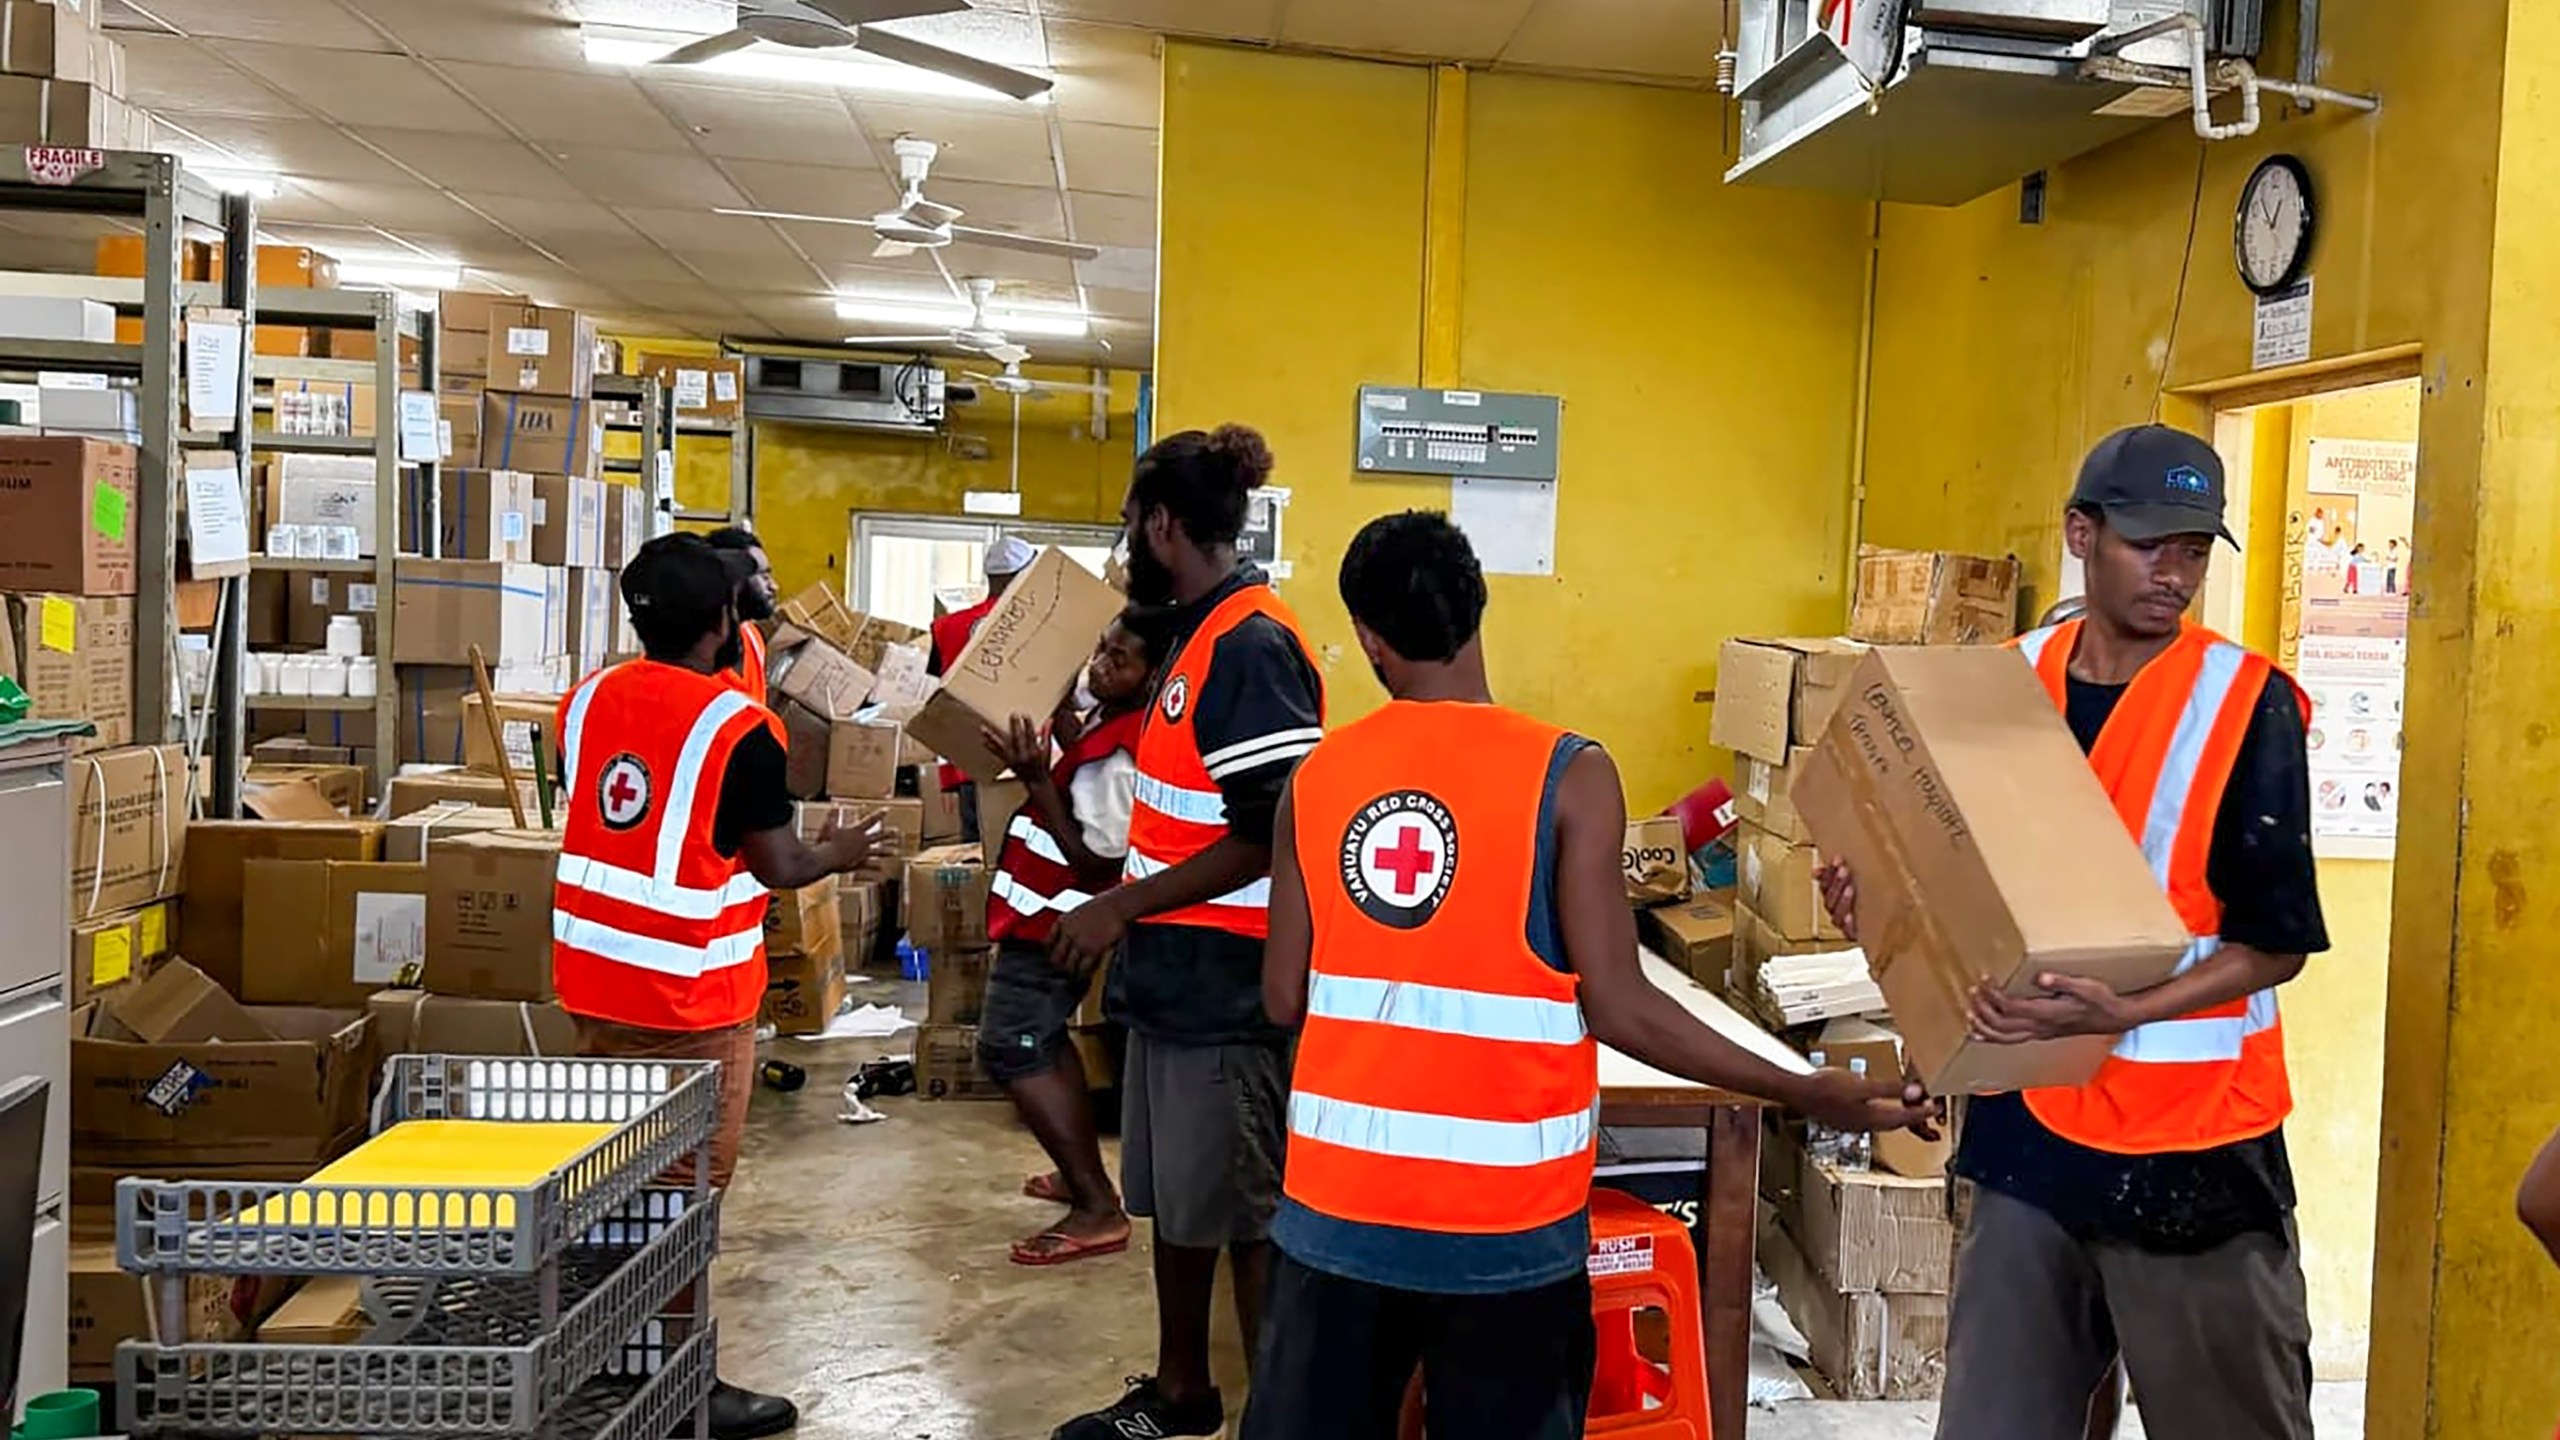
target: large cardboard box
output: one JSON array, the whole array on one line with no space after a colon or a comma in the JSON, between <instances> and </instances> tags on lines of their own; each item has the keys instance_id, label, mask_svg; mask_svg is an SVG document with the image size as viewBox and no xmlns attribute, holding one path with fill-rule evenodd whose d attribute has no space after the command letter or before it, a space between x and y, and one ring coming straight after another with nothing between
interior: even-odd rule
<instances>
[{"instance_id":1,"label":"large cardboard box","mask_svg":"<svg viewBox=\"0 0 2560 1440\"><path fill-rule=\"evenodd\" d=\"M97 733L73 741L75 752L130 745L134 732L135 601L132 597L41 594L0 595L0 642L14 651L14 677L31 699L30 719L90 719Z\"/></svg>"},{"instance_id":2,"label":"large cardboard box","mask_svg":"<svg viewBox=\"0 0 2560 1440\"><path fill-rule=\"evenodd\" d=\"M768 665L768 680L771 691L797 701L830 720L841 723L853 717L870 697L874 676L822 639L810 637L770 658Z\"/></svg>"},{"instance_id":3,"label":"large cardboard box","mask_svg":"<svg viewBox=\"0 0 2560 1440\"><path fill-rule=\"evenodd\" d=\"M603 449L603 423L591 400L492 390L483 395L479 458L483 467L596 478Z\"/></svg>"},{"instance_id":4,"label":"large cardboard box","mask_svg":"<svg viewBox=\"0 0 2560 1440\"><path fill-rule=\"evenodd\" d=\"M608 664L615 651L621 614L616 570L580 567L567 570L569 598L566 645L572 687L582 677Z\"/></svg>"},{"instance_id":5,"label":"large cardboard box","mask_svg":"<svg viewBox=\"0 0 2560 1440\"><path fill-rule=\"evenodd\" d=\"M841 948L841 917L838 885L834 876L805 886L772 893L764 928L768 955L800 954L817 955Z\"/></svg>"},{"instance_id":6,"label":"large cardboard box","mask_svg":"<svg viewBox=\"0 0 2560 1440\"><path fill-rule=\"evenodd\" d=\"M843 653L854 654L863 629L864 617L850 610L825 582L812 585L781 602L777 609L778 616L783 623L816 636Z\"/></svg>"},{"instance_id":7,"label":"large cardboard box","mask_svg":"<svg viewBox=\"0 0 2560 1440\"><path fill-rule=\"evenodd\" d=\"M1742 904L1753 910L1780 935L1791 940L1845 940L1823 901L1817 875L1821 863L1815 847L1746 824L1740 827L1735 837L1738 898Z\"/></svg>"},{"instance_id":8,"label":"large cardboard box","mask_svg":"<svg viewBox=\"0 0 2560 1440\"><path fill-rule=\"evenodd\" d=\"M1736 753L1735 814L1740 820L1795 843L1809 843L1812 838L1793 802L1791 791L1794 772L1809 747L1792 747L1787 764L1774 763L1746 753Z\"/></svg>"},{"instance_id":9,"label":"large cardboard box","mask_svg":"<svg viewBox=\"0 0 2560 1440\"><path fill-rule=\"evenodd\" d=\"M259 1005L310 1004L355 1009L377 990L415 983L426 947L426 866L380 862L256 860L244 864L244 952L240 990L242 998Z\"/></svg>"},{"instance_id":10,"label":"large cardboard box","mask_svg":"<svg viewBox=\"0 0 2560 1440\"><path fill-rule=\"evenodd\" d=\"M856 662L885 677L894 667L891 651L903 647L913 650L917 659L928 659L930 651L925 630L883 616L859 616L860 626L849 652ZM916 697L919 704L924 697L921 691Z\"/></svg>"},{"instance_id":11,"label":"large cardboard box","mask_svg":"<svg viewBox=\"0 0 2560 1440\"><path fill-rule=\"evenodd\" d=\"M68 1377L75 1382L108 1386L116 1380L116 1347L121 1341L153 1339L153 1278L125 1273L119 1267L113 1238L75 1238L70 1245L68 1275ZM234 1343L246 1340L296 1287L296 1277L189 1276L184 1284L186 1338L197 1342Z\"/></svg>"},{"instance_id":12,"label":"large cardboard box","mask_svg":"<svg viewBox=\"0 0 2560 1440\"><path fill-rule=\"evenodd\" d=\"M583 400L592 395L596 331L593 321L579 311L540 305L492 306L486 310L487 381L490 389Z\"/></svg>"},{"instance_id":13,"label":"large cardboard box","mask_svg":"<svg viewBox=\"0 0 2560 1440\"><path fill-rule=\"evenodd\" d=\"M459 706L463 763L470 769L493 775L505 773L483 711L494 706L508 764L518 776L532 776L538 747L542 751L545 768L556 772L559 762L558 714L561 696L546 694L494 694L487 708L475 690L462 695Z\"/></svg>"},{"instance_id":14,"label":"large cardboard box","mask_svg":"<svg viewBox=\"0 0 2560 1440\"><path fill-rule=\"evenodd\" d=\"M514 313L511 318L520 318L521 311L535 303L527 296L482 292L447 291L440 294L437 313L439 374L442 387L449 393L468 393L474 396L489 385L492 317ZM503 338L498 348L503 352Z\"/></svg>"},{"instance_id":15,"label":"large cardboard box","mask_svg":"<svg viewBox=\"0 0 2560 1440\"><path fill-rule=\"evenodd\" d=\"M72 798L72 911L74 919L88 919L149 904L177 892L186 862L188 771L183 745L128 748L92 753L70 767Z\"/></svg>"},{"instance_id":16,"label":"large cardboard box","mask_svg":"<svg viewBox=\"0 0 2560 1440\"><path fill-rule=\"evenodd\" d=\"M927 985L927 1023L935 1025L976 1025L982 1020L987 989L995 954L991 948L941 950L932 953Z\"/></svg>"},{"instance_id":17,"label":"large cardboard box","mask_svg":"<svg viewBox=\"0 0 2560 1440\"><path fill-rule=\"evenodd\" d=\"M460 836L515 828L511 812L502 806L486 806L447 800L404 815L383 824L382 860L413 863L423 862L435 847Z\"/></svg>"},{"instance_id":18,"label":"large cardboard box","mask_svg":"<svg viewBox=\"0 0 2560 1440\"><path fill-rule=\"evenodd\" d=\"M363 1282L358 1276L317 1276L304 1283L255 1328L257 1343L280 1345L332 1345L357 1343L374 1328L363 1303Z\"/></svg>"},{"instance_id":19,"label":"large cardboard box","mask_svg":"<svg viewBox=\"0 0 2560 1440\"><path fill-rule=\"evenodd\" d=\"M2018 656L1996 648L1876 649L1863 659L1792 791L1823 852L1845 860L1857 882L1857 931L1922 1080L1938 1095L2086 1083L2113 1046L2112 1036L2084 1036L2010 1046L1974 1042L1968 1036L1969 992L1985 976L2012 994L2036 994L2036 975L2052 972L2096 978L2125 993L2169 978L2190 939L2048 695Z\"/></svg>"},{"instance_id":20,"label":"large cardboard box","mask_svg":"<svg viewBox=\"0 0 2560 1440\"><path fill-rule=\"evenodd\" d=\"M839 718L831 727L826 777L826 794L839 799L893 798L897 792L898 752L902 732L894 725Z\"/></svg>"},{"instance_id":21,"label":"large cardboard box","mask_svg":"<svg viewBox=\"0 0 2560 1440\"><path fill-rule=\"evenodd\" d=\"M1898 645L1982 645L2003 643L2017 633L2017 608L2022 566L2014 556L1997 559L1946 552L1861 547L1850 625L1851 637L1871 643Z\"/></svg>"},{"instance_id":22,"label":"large cardboard box","mask_svg":"<svg viewBox=\"0 0 2560 1440\"><path fill-rule=\"evenodd\" d=\"M272 1032L201 970L180 959L162 968L141 983L117 991L102 1000L90 1032L104 1038L147 1044L180 1043L237 1043L270 1038Z\"/></svg>"},{"instance_id":23,"label":"large cardboard box","mask_svg":"<svg viewBox=\"0 0 2560 1440\"><path fill-rule=\"evenodd\" d=\"M498 776L455 768L424 768L395 776L385 787L385 816L395 819L443 802L457 801L472 805L502 808L507 804L504 782ZM538 803L531 777L519 777L516 789L528 817L538 814Z\"/></svg>"},{"instance_id":24,"label":"large cardboard box","mask_svg":"<svg viewBox=\"0 0 2560 1440\"><path fill-rule=\"evenodd\" d=\"M0 589L78 594L129 595L136 593L137 451L130 445L90 437L0 436Z\"/></svg>"},{"instance_id":25,"label":"large cardboard box","mask_svg":"<svg viewBox=\"0 0 2560 1440\"><path fill-rule=\"evenodd\" d=\"M734 357L672 356L644 353L638 359L638 373L655 375L669 396L678 421L734 421L743 417L744 359Z\"/></svg>"},{"instance_id":26,"label":"large cardboard box","mask_svg":"<svg viewBox=\"0 0 2560 1440\"><path fill-rule=\"evenodd\" d=\"M1827 722L1864 648L1852 641L1824 639L1740 638L1726 640L1722 648L1711 734L1714 744L1778 764L1787 763L1791 748L1811 744Z\"/></svg>"},{"instance_id":27,"label":"large cardboard box","mask_svg":"<svg viewBox=\"0 0 2560 1440\"><path fill-rule=\"evenodd\" d=\"M247 863L254 859L370 861L381 859L384 827L373 820L335 820L300 822L205 820L190 826L183 867L186 894L179 906L180 952L227 989L237 992L241 984Z\"/></svg>"},{"instance_id":28,"label":"large cardboard box","mask_svg":"<svg viewBox=\"0 0 2560 1440\"><path fill-rule=\"evenodd\" d=\"M652 504L648 493L638 486L608 481L605 503L606 537L606 566L617 570L629 564L643 544L652 537Z\"/></svg>"},{"instance_id":29,"label":"large cardboard box","mask_svg":"<svg viewBox=\"0 0 2560 1440\"><path fill-rule=\"evenodd\" d=\"M169 954L175 901L164 901L135 910L120 912L73 925L69 977L69 1003L75 1008L103 992L132 984L150 975L158 962Z\"/></svg>"},{"instance_id":30,"label":"large cardboard box","mask_svg":"<svg viewBox=\"0 0 2560 1440\"><path fill-rule=\"evenodd\" d=\"M432 994L419 988L378 991L365 1002L385 1056L405 1053L528 1056L570 1056L579 1053L576 1023L555 1001L536 1002L476 999Z\"/></svg>"},{"instance_id":31,"label":"large cardboard box","mask_svg":"<svg viewBox=\"0 0 2560 1440\"><path fill-rule=\"evenodd\" d=\"M1955 1233L1944 1179L1916 1179L1878 1171L1845 1171L1814 1157L1791 1130L1779 1130L1771 1143L1789 1180L1788 1193L1778 1207L1780 1218L1817 1274L1837 1290L1942 1295L1951 1291Z\"/></svg>"},{"instance_id":32,"label":"large cardboard box","mask_svg":"<svg viewBox=\"0 0 2560 1440\"><path fill-rule=\"evenodd\" d=\"M940 847L917 854L905 867L903 892L911 941L933 955L938 968L944 955L987 948L990 943L987 928L991 876L977 843Z\"/></svg>"},{"instance_id":33,"label":"large cardboard box","mask_svg":"<svg viewBox=\"0 0 2560 1440\"><path fill-rule=\"evenodd\" d=\"M41 0L6 0L0 7L0 71L12 75L86 82L95 78L96 31L76 7L67 9Z\"/></svg>"},{"instance_id":34,"label":"large cardboard box","mask_svg":"<svg viewBox=\"0 0 2560 1440\"><path fill-rule=\"evenodd\" d=\"M908 732L978 782L991 782L1006 773L1006 763L985 744L984 731L1022 714L1041 719L1052 714L1086 668L1100 633L1125 605L1124 597L1058 548L1048 548L1014 582L945 671L942 684L906 724Z\"/></svg>"},{"instance_id":35,"label":"large cardboard box","mask_svg":"<svg viewBox=\"0 0 2560 1440\"><path fill-rule=\"evenodd\" d=\"M798 832L803 840L815 841L829 815L836 816L841 827L850 827L877 815L884 826L870 861L856 873L859 879L883 881L901 880L906 861L922 848L922 803L911 799L865 799L849 800L804 801L798 805Z\"/></svg>"},{"instance_id":36,"label":"large cardboard box","mask_svg":"<svg viewBox=\"0 0 2560 1440\"><path fill-rule=\"evenodd\" d=\"M783 1035L814 1035L822 1033L843 1008L847 991L847 957L841 944L828 947L823 953L785 953L768 956L768 986L761 1007L761 1020Z\"/></svg>"},{"instance_id":37,"label":"large cardboard box","mask_svg":"<svg viewBox=\"0 0 2560 1440\"><path fill-rule=\"evenodd\" d=\"M555 832L508 829L457 836L432 846L426 860L427 926L423 986L435 994L490 1000L540 1001L552 999L552 899L559 865L560 836Z\"/></svg>"},{"instance_id":38,"label":"large cardboard box","mask_svg":"<svg viewBox=\"0 0 2560 1440\"><path fill-rule=\"evenodd\" d=\"M930 1100L999 1100L1007 1097L1004 1088L987 1078L976 1057L977 1026L970 1024L928 1024L918 1028L914 1059L918 1097Z\"/></svg>"},{"instance_id":39,"label":"large cardboard box","mask_svg":"<svg viewBox=\"0 0 2560 1440\"><path fill-rule=\"evenodd\" d=\"M1936 1399L1945 1377L1948 1297L1942 1294L1910 1294L1840 1290L1823 1278L1779 1224L1763 1221L1758 1255L1787 1313L1808 1340L1811 1359L1844 1399L1912 1401Z\"/></svg>"},{"instance_id":40,"label":"large cardboard box","mask_svg":"<svg viewBox=\"0 0 2560 1440\"><path fill-rule=\"evenodd\" d=\"M602 480L580 475L540 474L532 476L533 561L548 565L599 567L606 565L606 486Z\"/></svg>"},{"instance_id":41,"label":"large cardboard box","mask_svg":"<svg viewBox=\"0 0 2560 1440\"><path fill-rule=\"evenodd\" d=\"M0 133L21 144L116 150L146 148L150 140L147 115L97 84L13 75L0 75Z\"/></svg>"},{"instance_id":42,"label":"large cardboard box","mask_svg":"<svg viewBox=\"0 0 2560 1440\"><path fill-rule=\"evenodd\" d=\"M566 627L565 604L554 614L555 599L565 602L565 575L555 598L552 569L530 564L466 560L411 560L401 563L395 581L394 658L397 664L468 666L472 645L480 645L490 666L539 661L563 654Z\"/></svg>"},{"instance_id":43,"label":"large cardboard box","mask_svg":"<svg viewBox=\"0 0 2560 1440\"><path fill-rule=\"evenodd\" d=\"M405 487L404 548L423 555L427 549L422 539L432 518L436 524L441 558L536 563L536 527L537 493L535 475L509 470L445 467L439 473L440 505L434 517L429 515L425 490L413 484Z\"/></svg>"},{"instance_id":44,"label":"large cardboard box","mask_svg":"<svg viewBox=\"0 0 2560 1440\"><path fill-rule=\"evenodd\" d=\"M1721 992L1731 963L1735 924L1732 892L1712 891L1695 894L1686 901L1640 911L1639 922L1645 939L1664 959L1711 990Z\"/></svg>"},{"instance_id":45,"label":"large cardboard box","mask_svg":"<svg viewBox=\"0 0 2560 1440\"><path fill-rule=\"evenodd\" d=\"M442 458L449 463L475 464L479 454L483 406L479 390L474 388L467 394L442 394L438 396L439 437L442 443ZM454 377L448 375L444 378L449 383Z\"/></svg>"},{"instance_id":46,"label":"large cardboard box","mask_svg":"<svg viewBox=\"0 0 2560 1440\"><path fill-rule=\"evenodd\" d=\"M376 503L376 463L369 457L293 453L275 456L267 469L266 525L347 526L356 531L358 554L369 558L376 553L378 514ZM263 530L257 538L262 546L266 538Z\"/></svg>"},{"instance_id":47,"label":"large cardboard box","mask_svg":"<svg viewBox=\"0 0 2560 1440\"><path fill-rule=\"evenodd\" d=\"M772 708L785 729L786 753L786 787L796 800L807 801L822 798L827 792L831 744L831 725L825 718L801 704L776 696Z\"/></svg>"},{"instance_id":48,"label":"large cardboard box","mask_svg":"<svg viewBox=\"0 0 2560 1440\"><path fill-rule=\"evenodd\" d=\"M1628 822L1622 856L1622 866L1629 901L1642 907L1687 898L1693 886L1683 826L1676 817L1658 816Z\"/></svg>"},{"instance_id":49,"label":"large cardboard box","mask_svg":"<svg viewBox=\"0 0 2560 1440\"><path fill-rule=\"evenodd\" d=\"M101 1036L96 1027L113 1024L94 1005L73 1014L70 1048L72 1142L87 1164L196 1165L211 1166L322 1161L337 1153L343 1135L364 1125L367 1088L377 1055L370 1020L359 1012L298 1007L253 1007L249 1012L272 1039L139 1042Z\"/></svg>"}]
</instances>

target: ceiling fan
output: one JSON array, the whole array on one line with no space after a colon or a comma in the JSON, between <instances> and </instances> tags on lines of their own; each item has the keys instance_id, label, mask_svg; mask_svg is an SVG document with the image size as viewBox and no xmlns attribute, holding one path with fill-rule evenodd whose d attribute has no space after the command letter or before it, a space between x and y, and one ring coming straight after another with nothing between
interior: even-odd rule
<instances>
[{"instance_id":1,"label":"ceiling fan","mask_svg":"<svg viewBox=\"0 0 2560 1440\"><path fill-rule=\"evenodd\" d=\"M738 0L736 28L683 45L651 63L672 66L694 65L750 46L760 40L800 49L852 49L975 84L1024 101L1053 89L1053 80L871 27L880 23L969 10L968 0Z\"/></svg>"},{"instance_id":2,"label":"ceiling fan","mask_svg":"<svg viewBox=\"0 0 2560 1440\"><path fill-rule=\"evenodd\" d=\"M971 315L966 323L937 334L884 336L846 336L846 343L860 345L944 345L973 354L982 355L1008 366L1016 366L1031 353L1024 347L1009 342L1004 332L988 323L987 312L997 282L990 277L972 277L965 282L970 295Z\"/></svg>"},{"instance_id":3,"label":"ceiling fan","mask_svg":"<svg viewBox=\"0 0 2560 1440\"><path fill-rule=\"evenodd\" d=\"M867 227L880 237L873 256L891 258L962 242L1075 260L1094 260L1102 253L1092 245L957 224L963 210L927 198L922 191L940 146L932 140L900 135L891 146L900 170L902 193L897 207L865 219L745 208L714 207L717 214L774 220Z\"/></svg>"},{"instance_id":4,"label":"ceiling fan","mask_svg":"<svg viewBox=\"0 0 2560 1440\"><path fill-rule=\"evenodd\" d=\"M1005 359L1001 373L993 374L972 370L962 372L967 378L984 383L996 391L1016 398L1045 399L1060 393L1108 394L1108 385L1033 380L1020 372L1021 358ZM1021 347L1008 347L1009 351Z\"/></svg>"}]
</instances>

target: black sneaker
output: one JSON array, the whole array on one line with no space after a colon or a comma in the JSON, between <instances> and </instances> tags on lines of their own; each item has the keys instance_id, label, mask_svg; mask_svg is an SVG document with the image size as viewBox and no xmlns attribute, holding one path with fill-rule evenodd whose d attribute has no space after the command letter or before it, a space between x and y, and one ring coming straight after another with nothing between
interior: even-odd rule
<instances>
[{"instance_id":1,"label":"black sneaker","mask_svg":"<svg viewBox=\"0 0 2560 1440\"><path fill-rule=\"evenodd\" d=\"M1054 1431L1051 1440L1161 1440L1165 1437L1214 1437L1223 1433L1225 1418L1221 1394L1214 1388L1189 1403L1177 1404L1166 1396L1152 1376L1130 1377L1127 1391L1117 1403L1103 1410L1074 1418Z\"/></svg>"}]
</instances>

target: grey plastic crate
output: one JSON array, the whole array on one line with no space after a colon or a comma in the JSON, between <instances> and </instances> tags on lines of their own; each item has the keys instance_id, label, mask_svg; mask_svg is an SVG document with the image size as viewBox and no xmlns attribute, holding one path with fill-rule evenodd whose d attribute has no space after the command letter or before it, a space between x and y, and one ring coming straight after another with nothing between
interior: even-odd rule
<instances>
[{"instance_id":1,"label":"grey plastic crate","mask_svg":"<svg viewBox=\"0 0 2560 1440\"><path fill-rule=\"evenodd\" d=\"M402 1121L428 1119L613 1122L618 1128L536 1183L518 1187L295 1184L120 1180L116 1232L119 1265L130 1273L327 1274L438 1276L532 1274L676 1163L696 1154L716 1128L719 1105L717 1067L713 1062L403 1055L391 1059L376 1117L376 1132Z\"/></svg>"},{"instance_id":2,"label":"grey plastic crate","mask_svg":"<svg viewBox=\"0 0 2560 1440\"><path fill-rule=\"evenodd\" d=\"M120 1419L126 1430L243 1433L488 1436L525 1434L599 1373L649 1365L652 1340L669 1327L659 1316L687 1285L705 1276L717 1246L717 1197L697 1205L688 1191L654 1190L562 1256L562 1310L558 1326L544 1332L539 1281L521 1277L472 1277L382 1282L369 1302L381 1306L366 1342L346 1345L124 1342L117 1349Z\"/></svg>"}]
</instances>

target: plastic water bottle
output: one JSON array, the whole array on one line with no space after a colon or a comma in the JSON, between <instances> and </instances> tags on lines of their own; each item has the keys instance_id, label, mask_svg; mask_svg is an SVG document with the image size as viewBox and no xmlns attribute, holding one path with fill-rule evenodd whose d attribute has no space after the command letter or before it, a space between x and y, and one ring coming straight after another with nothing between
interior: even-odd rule
<instances>
[{"instance_id":1,"label":"plastic water bottle","mask_svg":"<svg viewBox=\"0 0 2560 1440\"><path fill-rule=\"evenodd\" d=\"M1842 1171L1863 1172L1873 1168L1873 1135L1869 1132L1839 1133L1835 1138L1834 1162ZM1852 1057L1849 1071L1862 1083L1869 1074L1867 1060L1863 1057Z\"/></svg>"},{"instance_id":2,"label":"plastic water bottle","mask_svg":"<svg viewBox=\"0 0 2560 1440\"><path fill-rule=\"evenodd\" d=\"M908 981L926 981L929 977L930 962L928 951L914 945L911 939L901 938L894 949L901 978Z\"/></svg>"},{"instance_id":3,"label":"plastic water bottle","mask_svg":"<svg viewBox=\"0 0 2560 1440\"><path fill-rule=\"evenodd\" d=\"M1842 1136L1820 1122L1807 1119L1807 1150L1812 1158L1820 1162L1837 1163ZM1816 1072L1827 1068L1827 1053L1819 1049L1809 1052L1808 1059Z\"/></svg>"}]
</instances>

